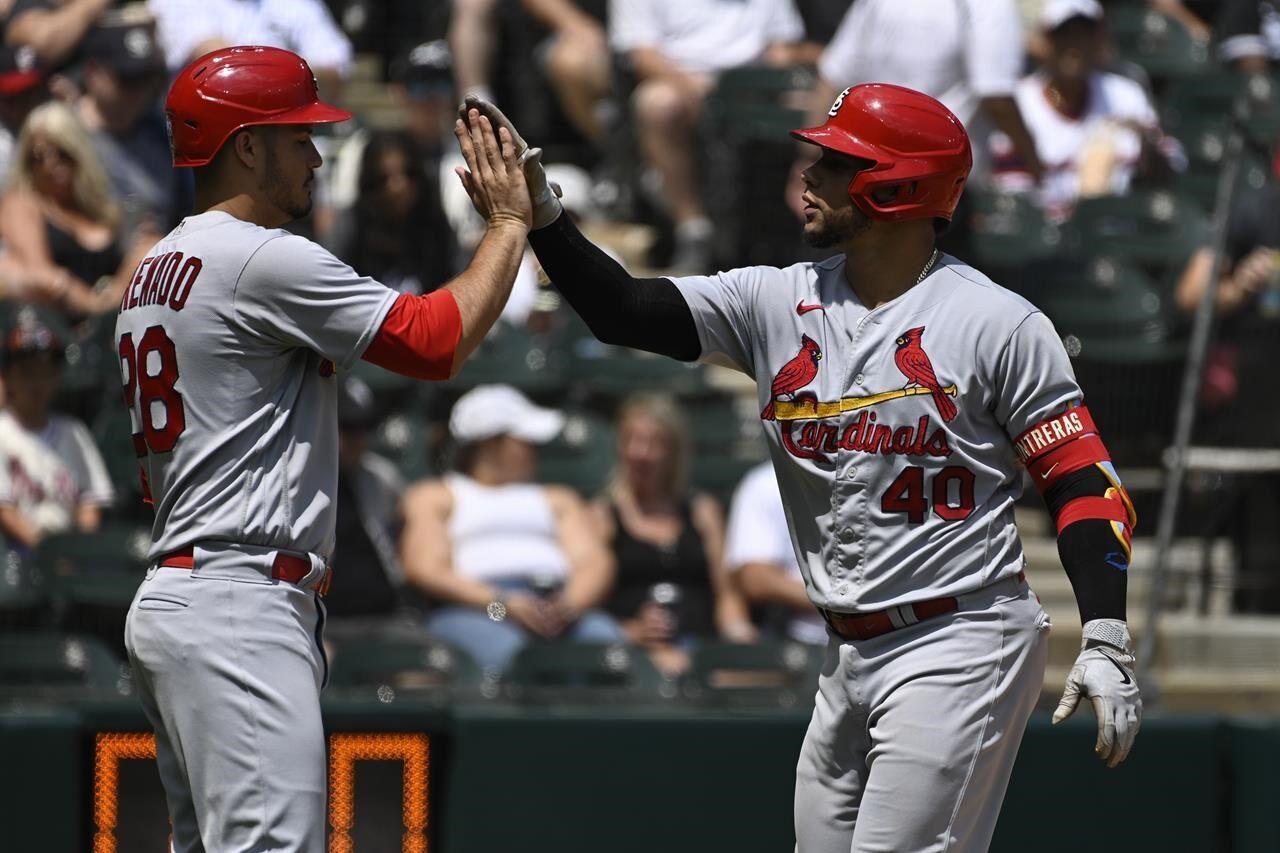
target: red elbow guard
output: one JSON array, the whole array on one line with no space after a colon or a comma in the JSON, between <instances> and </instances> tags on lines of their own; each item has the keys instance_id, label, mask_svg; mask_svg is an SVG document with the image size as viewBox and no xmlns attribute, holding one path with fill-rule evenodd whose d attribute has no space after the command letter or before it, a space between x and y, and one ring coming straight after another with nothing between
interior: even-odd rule
<instances>
[{"instance_id":1,"label":"red elbow guard","mask_svg":"<svg viewBox=\"0 0 1280 853\"><path fill-rule=\"evenodd\" d=\"M460 312L453 294L447 290L441 289L425 296L401 295L395 302L362 357L366 361L398 374L418 379L436 380L449 378L462 329Z\"/></svg>"}]
</instances>

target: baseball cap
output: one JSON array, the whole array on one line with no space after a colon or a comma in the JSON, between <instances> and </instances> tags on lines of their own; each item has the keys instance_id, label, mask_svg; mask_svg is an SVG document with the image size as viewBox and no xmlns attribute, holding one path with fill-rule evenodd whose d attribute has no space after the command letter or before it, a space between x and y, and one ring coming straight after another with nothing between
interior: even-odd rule
<instances>
[{"instance_id":1,"label":"baseball cap","mask_svg":"<svg viewBox=\"0 0 1280 853\"><path fill-rule=\"evenodd\" d=\"M3 346L0 350L0 360L5 366L32 356L46 356L52 361L60 364L64 356L64 347L57 335L46 324L34 319L23 319L8 330L3 339Z\"/></svg>"},{"instance_id":2,"label":"baseball cap","mask_svg":"<svg viewBox=\"0 0 1280 853\"><path fill-rule=\"evenodd\" d=\"M449 421L450 433L457 442L466 444L481 441L501 435L509 435L534 444L541 444L551 441L563 429L565 418L560 412L535 405L513 387L506 385L481 385L471 390L458 399L453 408Z\"/></svg>"},{"instance_id":3,"label":"baseball cap","mask_svg":"<svg viewBox=\"0 0 1280 853\"><path fill-rule=\"evenodd\" d=\"M162 50L156 39L155 19L143 8L126 7L119 10L107 13L87 35L83 44L84 57L110 69L121 77L134 79L159 74L165 70L165 62Z\"/></svg>"},{"instance_id":4,"label":"baseball cap","mask_svg":"<svg viewBox=\"0 0 1280 853\"><path fill-rule=\"evenodd\" d=\"M36 53L32 48L24 46L16 48L4 45L0 49L0 98L14 97L30 90L43 82L47 76L44 70L39 67Z\"/></svg>"},{"instance_id":5,"label":"baseball cap","mask_svg":"<svg viewBox=\"0 0 1280 853\"><path fill-rule=\"evenodd\" d=\"M452 52L446 40L435 40L417 45L392 62L389 72L389 79L404 86L410 96L415 98L440 93L451 95L454 82Z\"/></svg>"},{"instance_id":6,"label":"baseball cap","mask_svg":"<svg viewBox=\"0 0 1280 853\"><path fill-rule=\"evenodd\" d=\"M1041 25L1045 31L1052 31L1073 18L1083 17L1093 21L1101 21L1105 14L1103 7L1097 0L1048 0L1043 8L1040 19Z\"/></svg>"}]
</instances>

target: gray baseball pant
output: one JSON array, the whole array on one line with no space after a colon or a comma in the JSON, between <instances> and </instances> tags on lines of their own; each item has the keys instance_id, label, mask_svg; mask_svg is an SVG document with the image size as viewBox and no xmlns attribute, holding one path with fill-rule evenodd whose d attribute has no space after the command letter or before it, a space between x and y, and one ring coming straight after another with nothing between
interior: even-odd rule
<instances>
[{"instance_id":1,"label":"gray baseball pant","mask_svg":"<svg viewBox=\"0 0 1280 853\"><path fill-rule=\"evenodd\" d=\"M298 584L270 579L273 551L246 546L196 547L194 570L152 566L136 594L126 622L126 645L145 712L155 731L158 763L171 821L174 853L245 853L263 851L302 851L320 853L324 850L327 789L324 738L318 697L328 670L320 642L325 613L314 588L324 576L324 563L312 555L312 571Z\"/></svg>"},{"instance_id":2,"label":"gray baseball pant","mask_svg":"<svg viewBox=\"0 0 1280 853\"><path fill-rule=\"evenodd\" d=\"M959 598L958 611L904 627L867 641L830 640L820 677L816 703L797 767L795 818L798 853L979 853L988 849L1021 739L1042 687L1047 653L1048 617L1024 582L1009 579Z\"/></svg>"}]
</instances>

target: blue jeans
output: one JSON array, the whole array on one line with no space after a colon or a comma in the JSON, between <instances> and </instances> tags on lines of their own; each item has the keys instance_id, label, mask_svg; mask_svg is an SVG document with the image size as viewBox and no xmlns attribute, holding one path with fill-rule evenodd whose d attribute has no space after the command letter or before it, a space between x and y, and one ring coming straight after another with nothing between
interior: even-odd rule
<instances>
[{"instance_id":1,"label":"blue jeans","mask_svg":"<svg viewBox=\"0 0 1280 853\"><path fill-rule=\"evenodd\" d=\"M426 617L426 627L430 634L456 646L471 656L481 668L504 671L515 656L534 636L510 618L499 623L491 620L484 611L472 608L449 606L435 610ZM579 642L606 644L624 641L624 637L617 623L607 614L598 610L589 610L564 632L563 638ZM506 591L527 590L523 585L500 584Z\"/></svg>"}]
</instances>

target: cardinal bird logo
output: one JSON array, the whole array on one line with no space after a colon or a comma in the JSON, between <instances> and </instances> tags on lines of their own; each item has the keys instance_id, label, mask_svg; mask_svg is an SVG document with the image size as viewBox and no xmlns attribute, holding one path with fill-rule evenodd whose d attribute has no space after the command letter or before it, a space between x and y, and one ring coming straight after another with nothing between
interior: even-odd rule
<instances>
[{"instance_id":1,"label":"cardinal bird logo","mask_svg":"<svg viewBox=\"0 0 1280 853\"><path fill-rule=\"evenodd\" d=\"M943 421L951 422L958 414L957 407L948 397L937 377L928 355L921 346L921 339L926 327L922 326L905 331L896 341L897 349L894 356L896 366L909 380L908 386L914 385L928 389Z\"/></svg>"},{"instance_id":2,"label":"cardinal bird logo","mask_svg":"<svg viewBox=\"0 0 1280 853\"><path fill-rule=\"evenodd\" d=\"M797 392L812 381L818 373L818 363L822 358L821 349L817 342L807 335L802 335L802 346L798 353L781 368L775 376L771 386L770 401L761 414L762 420L775 420L775 401L779 396L788 395L794 400Z\"/></svg>"}]
</instances>

